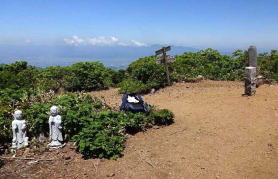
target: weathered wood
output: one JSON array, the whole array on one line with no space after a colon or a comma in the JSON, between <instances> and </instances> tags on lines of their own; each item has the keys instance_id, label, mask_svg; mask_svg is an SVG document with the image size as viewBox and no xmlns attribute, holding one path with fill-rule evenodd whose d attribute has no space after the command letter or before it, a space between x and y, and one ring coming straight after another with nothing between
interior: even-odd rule
<instances>
[{"instance_id":1,"label":"weathered wood","mask_svg":"<svg viewBox=\"0 0 278 179\"><path fill-rule=\"evenodd\" d=\"M255 95L256 91L256 67L246 67L245 70L245 95L246 95L250 96Z\"/></svg>"},{"instance_id":2,"label":"weathered wood","mask_svg":"<svg viewBox=\"0 0 278 179\"><path fill-rule=\"evenodd\" d=\"M173 56L171 56L167 55L167 63L175 62L176 60L177 59ZM164 62L164 57L162 56L158 59L157 59L156 63L159 64L163 64Z\"/></svg>"},{"instance_id":3,"label":"weathered wood","mask_svg":"<svg viewBox=\"0 0 278 179\"><path fill-rule=\"evenodd\" d=\"M156 51L155 50L156 56L162 54L162 56L159 61L158 63L162 63L164 64L167 78L167 82L169 86L170 84L170 78L168 66L168 58L166 52L171 50L171 46L166 46L168 47L164 47Z\"/></svg>"},{"instance_id":4,"label":"weathered wood","mask_svg":"<svg viewBox=\"0 0 278 179\"><path fill-rule=\"evenodd\" d=\"M170 84L170 76L169 72L167 59L166 52L166 50L163 54L164 61L164 65L166 70L167 82L169 86Z\"/></svg>"},{"instance_id":5,"label":"weathered wood","mask_svg":"<svg viewBox=\"0 0 278 179\"><path fill-rule=\"evenodd\" d=\"M256 46L250 46L248 50L248 57L249 55L248 63L250 64L247 64L251 67L257 67L257 50Z\"/></svg>"},{"instance_id":6,"label":"weathered wood","mask_svg":"<svg viewBox=\"0 0 278 179\"><path fill-rule=\"evenodd\" d=\"M171 50L171 46L166 46L168 47L164 47L156 51L155 50L156 55L160 55L161 54L166 53L166 52Z\"/></svg>"}]
</instances>

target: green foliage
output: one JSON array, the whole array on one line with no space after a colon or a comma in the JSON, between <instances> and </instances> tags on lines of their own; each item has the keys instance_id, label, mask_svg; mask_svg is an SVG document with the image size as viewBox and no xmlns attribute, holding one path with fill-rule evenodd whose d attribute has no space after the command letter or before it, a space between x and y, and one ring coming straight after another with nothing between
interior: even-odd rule
<instances>
[{"instance_id":1,"label":"green foliage","mask_svg":"<svg viewBox=\"0 0 278 179\"><path fill-rule=\"evenodd\" d=\"M78 151L82 153L85 158L95 157L100 158L107 158L114 159L119 157L121 152L123 151L124 147L123 142L124 144L125 139L123 131L121 124L117 119L118 113L114 112L103 111L93 116L87 124L82 130L81 132L73 137L73 140L77 142Z\"/></svg>"},{"instance_id":2,"label":"green foliage","mask_svg":"<svg viewBox=\"0 0 278 179\"><path fill-rule=\"evenodd\" d=\"M242 80L244 76L244 69L248 62L248 51L237 50L233 52L232 56L222 55L216 50L210 48L196 52L188 52L181 55L175 55L176 61L169 64L170 78L172 82L179 81L189 81L192 79L196 79L198 75L201 75L207 79L214 80L228 80L232 81L237 80ZM142 58L130 64L127 70L127 77L120 85L119 93L144 93L149 92L153 88L158 88L166 86L166 76L164 66L160 64L156 64L156 59L153 55L149 57ZM265 53L259 55L259 67L262 75L273 81L278 82L277 51L271 51L271 54Z\"/></svg>"},{"instance_id":3,"label":"green foliage","mask_svg":"<svg viewBox=\"0 0 278 179\"><path fill-rule=\"evenodd\" d=\"M74 64L71 66L71 70L72 74L68 79L66 89L70 90L71 91L79 91L83 90L87 91L92 90L97 90L106 89L110 86L112 85L112 76L110 72L111 70L105 67L102 63L98 62L81 62Z\"/></svg>"},{"instance_id":4,"label":"green foliage","mask_svg":"<svg viewBox=\"0 0 278 179\"><path fill-rule=\"evenodd\" d=\"M103 108L104 108L102 102L95 98L93 98L89 95L85 94L77 94L70 93L62 95L61 95L53 99L51 103L58 106L61 110L61 112L60 112L63 117L63 121L64 131L67 136L69 139L74 135L81 131L81 130L87 123L90 117L92 117L93 113Z\"/></svg>"},{"instance_id":5,"label":"green foliage","mask_svg":"<svg viewBox=\"0 0 278 179\"><path fill-rule=\"evenodd\" d=\"M142 113L127 113L121 112L103 111L96 113L89 119L87 124L82 129L78 134L73 137L73 139L77 144L78 147L77 150L82 153L85 158L97 157L98 158L107 158L114 159L119 157L124 149L125 133L130 133L132 134L145 129L149 127L153 124L160 125L168 125L173 122L174 114L167 110L158 110L152 109L151 112L146 114Z\"/></svg>"},{"instance_id":6,"label":"green foliage","mask_svg":"<svg viewBox=\"0 0 278 179\"><path fill-rule=\"evenodd\" d=\"M66 88L64 87L68 85L68 79L71 75L72 77L71 68L69 67L51 66L50 66L40 72L38 76L38 88L43 91L47 91L52 90L57 91L61 88Z\"/></svg>"},{"instance_id":7,"label":"green foliage","mask_svg":"<svg viewBox=\"0 0 278 179\"><path fill-rule=\"evenodd\" d=\"M143 93L147 92L152 88L158 88L163 87L167 85L167 81L165 70L163 65L161 64L157 64L156 61L155 57L151 56L152 57L148 57L142 58L130 64L127 70L128 75L128 79L124 81L120 84L121 90L118 92L123 93L127 92L132 93Z\"/></svg>"},{"instance_id":8,"label":"green foliage","mask_svg":"<svg viewBox=\"0 0 278 179\"><path fill-rule=\"evenodd\" d=\"M269 53L263 53L259 54L258 62L259 64L260 69L260 73L265 77L271 81L276 82L278 82L278 55L277 50L273 50Z\"/></svg>"},{"instance_id":9,"label":"green foliage","mask_svg":"<svg viewBox=\"0 0 278 179\"><path fill-rule=\"evenodd\" d=\"M11 108L8 106L0 106L0 137L0 144L4 144L5 143L10 142L11 136L12 136L11 125L11 116L10 118L11 114Z\"/></svg>"},{"instance_id":10,"label":"green foliage","mask_svg":"<svg viewBox=\"0 0 278 179\"><path fill-rule=\"evenodd\" d=\"M207 50L202 50L198 52L192 53L194 52L185 53L181 56L177 56L177 60L171 66L177 73L180 77L187 78L195 78L199 75L201 75L208 79L215 80L240 80L243 78L244 68L245 66L242 60L240 50L234 54L241 57L235 58L225 55L221 55L218 51L211 49L205 49Z\"/></svg>"},{"instance_id":11,"label":"green foliage","mask_svg":"<svg viewBox=\"0 0 278 179\"><path fill-rule=\"evenodd\" d=\"M118 86L126 77L126 70L120 69L122 70L117 71L110 69L109 68L110 72L109 72L112 76L112 80L113 86Z\"/></svg>"},{"instance_id":12,"label":"green foliage","mask_svg":"<svg viewBox=\"0 0 278 179\"><path fill-rule=\"evenodd\" d=\"M147 85L140 81L129 78L130 79L125 80L120 83L120 87L121 87L119 91L119 93L142 93L147 92L148 88L149 89Z\"/></svg>"},{"instance_id":13,"label":"green foliage","mask_svg":"<svg viewBox=\"0 0 278 179\"><path fill-rule=\"evenodd\" d=\"M40 133L44 133L47 134L48 132L48 118L50 114L49 111L51 104L37 103L36 103L32 105L24 111L24 117L27 121L29 133L30 134L33 136L39 136Z\"/></svg>"},{"instance_id":14,"label":"green foliage","mask_svg":"<svg viewBox=\"0 0 278 179\"><path fill-rule=\"evenodd\" d=\"M173 123L174 121L174 116L173 112L169 111L171 110L166 109L162 109L160 110L152 110L150 114L150 118L151 118L154 124L159 125L169 125Z\"/></svg>"}]
</instances>

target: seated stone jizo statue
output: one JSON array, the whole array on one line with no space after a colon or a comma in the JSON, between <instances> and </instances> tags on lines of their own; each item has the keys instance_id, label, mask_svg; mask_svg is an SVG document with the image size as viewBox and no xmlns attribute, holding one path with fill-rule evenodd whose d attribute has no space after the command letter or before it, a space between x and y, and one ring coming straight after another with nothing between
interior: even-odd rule
<instances>
[{"instance_id":1,"label":"seated stone jizo statue","mask_svg":"<svg viewBox=\"0 0 278 179\"><path fill-rule=\"evenodd\" d=\"M12 146L13 149L17 149L28 146L28 137L26 137L26 133L27 129L26 122L23 118L22 111L18 110L16 110L13 115L14 116L14 120L12 122L12 129L13 133Z\"/></svg>"},{"instance_id":2,"label":"seated stone jizo statue","mask_svg":"<svg viewBox=\"0 0 278 179\"><path fill-rule=\"evenodd\" d=\"M49 138L51 142L47 145L51 148L59 148L63 146L62 141L63 143L62 130L62 124L61 126L62 120L60 115L58 115L59 110L57 106L52 106L50 109L51 114L49 118Z\"/></svg>"}]
</instances>

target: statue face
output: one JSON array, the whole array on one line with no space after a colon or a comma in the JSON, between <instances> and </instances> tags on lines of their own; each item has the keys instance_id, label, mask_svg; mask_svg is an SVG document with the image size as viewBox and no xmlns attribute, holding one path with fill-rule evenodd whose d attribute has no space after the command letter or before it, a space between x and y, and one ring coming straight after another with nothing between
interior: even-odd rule
<instances>
[{"instance_id":1,"label":"statue face","mask_svg":"<svg viewBox=\"0 0 278 179\"><path fill-rule=\"evenodd\" d=\"M56 106L52 106L50 110L52 116L54 116L58 115L58 107Z\"/></svg>"},{"instance_id":2,"label":"statue face","mask_svg":"<svg viewBox=\"0 0 278 179\"><path fill-rule=\"evenodd\" d=\"M14 118L18 120L21 120L22 118L22 111L18 110L16 110L14 114Z\"/></svg>"}]
</instances>

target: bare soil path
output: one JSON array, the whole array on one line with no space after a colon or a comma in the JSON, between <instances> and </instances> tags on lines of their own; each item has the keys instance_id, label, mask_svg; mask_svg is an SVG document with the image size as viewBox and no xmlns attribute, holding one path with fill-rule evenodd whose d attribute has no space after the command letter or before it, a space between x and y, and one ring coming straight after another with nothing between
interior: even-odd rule
<instances>
[{"instance_id":1,"label":"bare soil path","mask_svg":"<svg viewBox=\"0 0 278 179\"><path fill-rule=\"evenodd\" d=\"M129 178L143 179L148 178L158 179L171 178L260 178L278 178L278 85L271 86L265 85L258 88L256 96L252 97L242 97L243 89L242 83L236 82L225 82L203 81L199 83L179 83L143 97L145 101L161 108L167 108L173 111L176 117L173 125L156 129L152 129L129 137L123 157L115 161L107 160L91 159L85 161L68 146L56 154L62 160L50 162L41 162L22 170L27 173L22 177L41 178L60 178L116 178L120 179ZM106 91L92 92L93 95L104 98L107 103L117 107L121 101L121 95L117 94L117 89L111 89ZM22 165L27 165L24 160L20 163L9 162L1 168L0 176L19 178L18 168ZM54 156L53 152L48 156Z\"/></svg>"}]
</instances>

